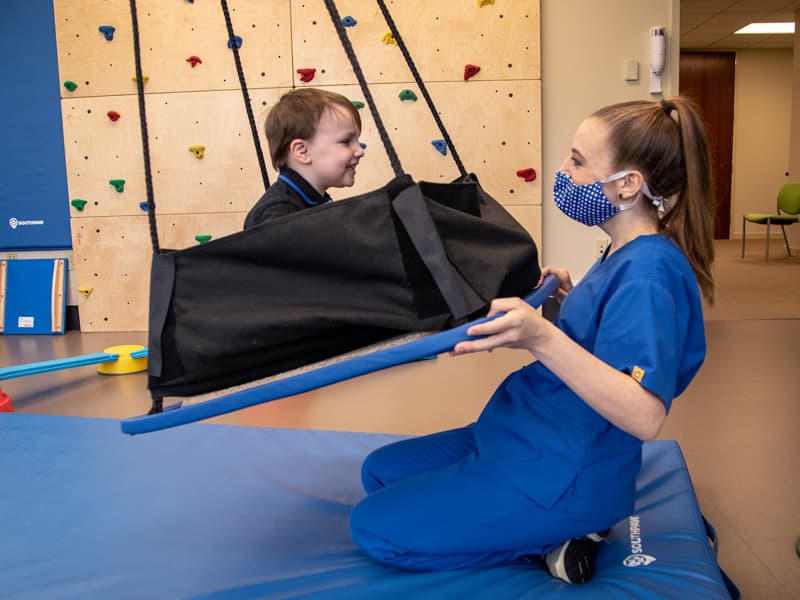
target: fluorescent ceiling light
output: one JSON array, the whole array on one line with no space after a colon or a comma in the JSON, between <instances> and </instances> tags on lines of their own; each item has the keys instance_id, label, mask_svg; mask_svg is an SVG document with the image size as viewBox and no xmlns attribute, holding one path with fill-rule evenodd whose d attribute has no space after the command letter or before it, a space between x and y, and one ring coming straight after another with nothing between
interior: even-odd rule
<instances>
[{"instance_id":1,"label":"fluorescent ceiling light","mask_svg":"<svg viewBox=\"0 0 800 600\"><path fill-rule=\"evenodd\" d=\"M737 34L790 34L795 32L795 22L782 22L780 23L752 23L734 32Z\"/></svg>"}]
</instances>

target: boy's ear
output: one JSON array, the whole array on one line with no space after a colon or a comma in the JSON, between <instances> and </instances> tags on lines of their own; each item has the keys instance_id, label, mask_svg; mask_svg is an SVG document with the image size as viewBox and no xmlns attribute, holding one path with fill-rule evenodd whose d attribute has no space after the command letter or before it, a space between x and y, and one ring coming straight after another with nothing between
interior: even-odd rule
<instances>
[{"instance_id":1,"label":"boy's ear","mask_svg":"<svg viewBox=\"0 0 800 600\"><path fill-rule=\"evenodd\" d=\"M309 164L311 161L307 141L299 138L291 141L288 148L288 154L301 164Z\"/></svg>"}]
</instances>

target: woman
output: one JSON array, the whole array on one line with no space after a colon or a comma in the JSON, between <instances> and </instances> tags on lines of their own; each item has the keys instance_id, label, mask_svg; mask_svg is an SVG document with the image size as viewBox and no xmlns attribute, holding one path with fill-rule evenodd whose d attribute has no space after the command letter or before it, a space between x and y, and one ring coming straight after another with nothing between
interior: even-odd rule
<instances>
[{"instance_id":1,"label":"woman","mask_svg":"<svg viewBox=\"0 0 800 600\"><path fill-rule=\"evenodd\" d=\"M495 299L488 314L506 314L470 329L468 334L483 337L456 345L455 355L507 347L527 350L539 360L508 376L495 392L476 423L463 428L399 442L374 451L365 461L361 476L368 494L351 512L351 531L354 541L378 561L407 570L439 570L496 565L543 555L552 575L579 584L591 578L595 550L603 532L632 512L643 441L657 437L673 399L685 389L706 357L700 293L713 302L713 281L710 269L713 258L712 193L707 142L700 117L686 99L674 98L658 102L629 102L603 108L586 119L577 129L569 156L556 175L554 198L562 212L588 226L599 225L611 238L606 252L575 287L565 270L545 266L544 270L558 276L563 303L555 325L517 298Z\"/></svg>"}]
</instances>

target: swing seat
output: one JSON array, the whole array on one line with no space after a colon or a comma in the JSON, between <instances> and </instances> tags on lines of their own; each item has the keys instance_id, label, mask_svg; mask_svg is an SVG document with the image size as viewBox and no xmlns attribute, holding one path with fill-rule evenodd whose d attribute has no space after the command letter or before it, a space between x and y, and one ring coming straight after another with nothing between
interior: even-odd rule
<instances>
[{"instance_id":1,"label":"swing seat","mask_svg":"<svg viewBox=\"0 0 800 600\"><path fill-rule=\"evenodd\" d=\"M541 564L511 565L489 569L431 573L400 572L374 562L351 542L348 531L348 512L364 495L359 479L361 461L373 449L402 438L397 435L263 428L194 423L159 436L121 436L113 420L0 412L0 465L0 514L5 515L0 543L0 588L5 599L52 598L91 600L112 598L279 599L470 598L575 598L616 600L702 600L738 597L720 571L704 520L680 449L674 440L645 443L634 515L613 526L607 543L600 546L593 579L585 585L571 585L551 577Z\"/></svg>"},{"instance_id":2,"label":"swing seat","mask_svg":"<svg viewBox=\"0 0 800 600\"><path fill-rule=\"evenodd\" d=\"M484 192L473 175L445 184L415 183L405 174L374 192L311 208L183 251L154 253L151 274L149 353L149 387L154 397L196 395L220 390L294 369L407 333L452 328L485 313L495 296L523 296L535 286L540 276L537 248L529 234L497 201Z\"/></svg>"}]
</instances>

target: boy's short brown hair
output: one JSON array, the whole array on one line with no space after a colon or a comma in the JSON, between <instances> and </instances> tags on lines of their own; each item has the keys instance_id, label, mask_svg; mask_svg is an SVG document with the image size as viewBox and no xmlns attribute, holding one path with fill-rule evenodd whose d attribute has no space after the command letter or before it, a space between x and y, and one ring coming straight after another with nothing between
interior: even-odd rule
<instances>
[{"instance_id":1,"label":"boy's short brown hair","mask_svg":"<svg viewBox=\"0 0 800 600\"><path fill-rule=\"evenodd\" d=\"M285 165L290 143L295 139L309 139L313 137L324 112L333 108L339 108L351 116L359 131L361 130L361 120L358 111L351 101L341 94L316 88L299 88L284 94L276 105L272 107L266 119L265 128L272 164L277 169Z\"/></svg>"}]
</instances>

